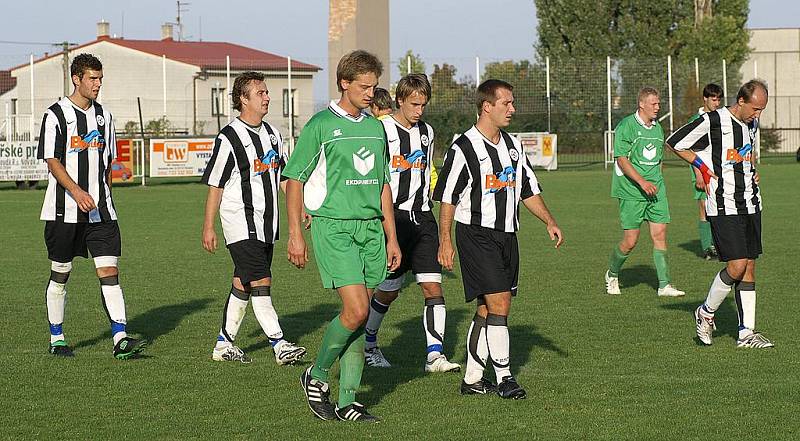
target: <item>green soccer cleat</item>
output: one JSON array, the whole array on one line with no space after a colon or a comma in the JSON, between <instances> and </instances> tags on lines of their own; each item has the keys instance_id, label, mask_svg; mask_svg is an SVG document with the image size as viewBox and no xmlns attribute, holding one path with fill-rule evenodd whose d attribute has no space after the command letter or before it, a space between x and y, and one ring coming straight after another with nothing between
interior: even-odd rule
<instances>
[{"instance_id":1,"label":"green soccer cleat","mask_svg":"<svg viewBox=\"0 0 800 441\"><path fill-rule=\"evenodd\" d=\"M56 356L67 357L73 357L74 355L72 350L67 344L64 340L59 340L54 342L49 345L49 353Z\"/></svg>"},{"instance_id":2,"label":"green soccer cleat","mask_svg":"<svg viewBox=\"0 0 800 441\"><path fill-rule=\"evenodd\" d=\"M146 340L140 340L129 337L125 337L116 344L113 351L114 357L121 360L126 360L143 351L147 344Z\"/></svg>"}]
</instances>

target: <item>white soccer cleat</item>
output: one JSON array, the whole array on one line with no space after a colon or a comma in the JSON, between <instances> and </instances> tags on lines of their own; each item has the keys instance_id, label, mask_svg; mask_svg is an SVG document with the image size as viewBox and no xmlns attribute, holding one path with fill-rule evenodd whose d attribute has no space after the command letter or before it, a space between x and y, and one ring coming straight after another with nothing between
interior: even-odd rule
<instances>
[{"instance_id":1,"label":"white soccer cleat","mask_svg":"<svg viewBox=\"0 0 800 441\"><path fill-rule=\"evenodd\" d=\"M439 372L458 372L461 370L461 366L459 364L448 361L446 357L442 354L432 360L426 362L424 369L426 370L424 371L430 373Z\"/></svg>"},{"instance_id":2,"label":"white soccer cleat","mask_svg":"<svg viewBox=\"0 0 800 441\"><path fill-rule=\"evenodd\" d=\"M754 348L759 349L766 348L770 348L774 347L774 344L760 333L755 331L750 334L744 337L737 340L737 348Z\"/></svg>"},{"instance_id":3,"label":"white soccer cleat","mask_svg":"<svg viewBox=\"0 0 800 441\"><path fill-rule=\"evenodd\" d=\"M299 346L287 341L285 341L273 348L277 364L282 365L291 365L302 359L307 352L305 347Z\"/></svg>"},{"instance_id":4,"label":"white soccer cleat","mask_svg":"<svg viewBox=\"0 0 800 441\"><path fill-rule=\"evenodd\" d=\"M367 364L372 367L389 368L391 367L391 365L381 352L380 348L376 347L374 348L365 350L365 360Z\"/></svg>"},{"instance_id":5,"label":"white soccer cleat","mask_svg":"<svg viewBox=\"0 0 800 441\"><path fill-rule=\"evenodd\" d=\"M694 314L696 325L696 332L697 336L702 343L706 345L712 345L712 336L713 332L716 328L713 315L711 316L704 315L701 309L702 305L695 310Z\"/></svg>"},{"instance_id":6,"label":"white soccer cleat","mask_svg":"<svg viewBox=\"0 0 800 441\"><path fill-rule=\"evenodd\" d=\"M685 292L677 289L670 284L669 284L664 287L657 290L657 295L663 297L680 297L685 296Z\"/></svg>"},{"instance_id":7,"label":"white soccer cleat","mask_svg":"<svg viewBox=\"0 0 800 441\"><path fill-rule=\"evenodd\" d=\"M252 359L238 347L232 344L221 347L215 347L212 353L212 360L217 361L238 361L245 364L252 362Z\"/></svg>"},{"instance_id":8,"label":"white soccer cleat","mask_svg":"<svg viewBox=\"0 0 800 441\"><path fill-rule=\"evenodd\" d=\"M605 280L606 284L607 294L612 295L620 295L621 293L619 286L619 282L618 277L614 277L610 275L610 271L605 272Z\"/></svg>"}]
</instances>

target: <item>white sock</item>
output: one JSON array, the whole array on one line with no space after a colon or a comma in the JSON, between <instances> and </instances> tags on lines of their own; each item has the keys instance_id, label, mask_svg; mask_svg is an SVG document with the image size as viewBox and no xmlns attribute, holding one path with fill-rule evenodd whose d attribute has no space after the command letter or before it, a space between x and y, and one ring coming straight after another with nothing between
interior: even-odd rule
<instances>
[{"instance_id":1,"label":"white sock","mask_svg":"<svg viewBox=\"0 0 800 441\"><path fill-rule=\"evenodd\" d=\"M370 306L368 318L365 327L365 349L372 349L377 347L377 334L381 325L384 316L388 310L389 306L380 302L373 296L370 302Z\"/></svg>"},{"instance_id":2,"label":"white sock","mask_svg":"<svg viewBox=\"0 0 800 441\"><path fill-rule=\"evenodd\" d=\"M495 371L498 385L506 376L511 376L510 367L510 349L509 334L507 326L507 317L493 314L487 314L486 325L487 342L489 350L489 354Z\"/></svg>"},{"instance_id":3,"label":"white sock","mask_svg":"<svg viewBox=\"0 0 800 441\"><path fill-rule=\"evenodd\" d=\"M228 297L223 313L223 326L220 331L217 343L217 347L223 347L234 342L245 314L248 303L249 295L243 291L232 288L231 292ZM244 299L239 297L245 297Z\"/></svg>"},{"instance_id":4,"label":"white sock","mask_svg":"<svg viewBox=\"0 0 800 441\"><path fill-rule=\"evenodd\" d=\"M277 313L273 306L269 286L264 286L260 287L253 287L251 291L251 298L253 311L262 329L269 339L273 347L283 340L283 333L279 321Z\"/></svg>"},{"instance_id":5,"label":"white sock","mask_svg":"<svg viewBox=\"0 0 800 441\"><path fill-rule=\"evenodd\" d=\"M482 379L489 353L486 335L486 319L476 314L473 318L467 336L467 358L464 380L465 383L470 384L476 383Z\"/></svg>"},{"instance_id":6,"label":"white sock","mask_svg":"<svg viewBox=\"0 0 800 441\"><path fill-rule=\"evenodd\" d=\"M705 308L708 313L713 314L720 306L736 281L729 276L726 269L722 269L715 277L709 289L708 295L704 305Z\"/></svg>"},{"instance_id":7,"label":"white sock","mask_svg":"<svg viewBox=\"0 0 800 441\"><path fill-rule=\"evenodd\" d=\"M46 298L48 321L50 325L50 342L53 343L60 340L65 340L62 327L64 321L66 297L66 283L59 283L51 279L48 284L46 292Z\"/></svg>"},{"instance_id":8,"label":"white sock","mask_svg":"<svg viewBox=\"0 0 800 441\"><path fill-rule=\"evenodd\" d=\"M751 334L755 328L756 295L755 286L755 282L746 282L742 281L736 285L735 294L739 320L739 339Z\"/></svg>"},{"instance_id":9,"label":"white sock","mask_svg":"<svg viewBox=\"0 0 800 441\"><path fill-rule=\"evenodd\" d=\"M118 281L118 275L105 277L100 279L103 302L106 311L111 324L112 337L114 345L127 336L126 329L126 315L124 298L123 293Z\"/></svg>"},{"instance_id":10,"label":"white sock","mask_svg":"<svg viewBox=\"0 0 800 441\"><path fill-rule=\"evenodd\" d=\"M426 338L427 361L431 361L443 353L443 342L445 331L446 311L444 297L438 297L436 298L430 298L425 300L425 307L423 313L423 322Z\"/></svg>"}]
</instances>

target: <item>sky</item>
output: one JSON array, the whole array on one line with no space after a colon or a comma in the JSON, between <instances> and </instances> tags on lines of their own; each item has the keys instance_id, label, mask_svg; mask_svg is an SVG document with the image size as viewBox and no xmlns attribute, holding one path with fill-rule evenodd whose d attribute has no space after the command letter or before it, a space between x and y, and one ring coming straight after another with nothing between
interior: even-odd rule
<instances>
[{"instance_id":1,"label":"sky","mask_svg":"<svg viewBox=\"0 0 800 441\"><path fill-rule=\"evenodd\" d=\"M482 63L511 59L531 59L534 55L533 45L536 39L536 13L533 0L439 0L390 0L390 50L392 82L398 78L397 60L409 49L420 55L430 71L434 64L448 63L456 66L458 77L474 76L476 55ZM111 23L111 33L131 39L160 39L160 24L176 19L176 2L171 0L34 0L16 1L4 0L0 10L13 20L5 20L0 30L0 70L26 62L31 53L38 55L59 50L49 44L66 40L83 44L96 38L96 22L103 19ZM185 38L195 40L226 41L281 55L327 68L327 36L328 0L267 0L259 1L229 0L190 0L182 15ZM752 0L748 28L800 27L800 0ZM327 75L323 73L315 83L315 95L321 99L327 94ZM44 44L15 44L18 42Z\"/></svg>"}]
</instances>

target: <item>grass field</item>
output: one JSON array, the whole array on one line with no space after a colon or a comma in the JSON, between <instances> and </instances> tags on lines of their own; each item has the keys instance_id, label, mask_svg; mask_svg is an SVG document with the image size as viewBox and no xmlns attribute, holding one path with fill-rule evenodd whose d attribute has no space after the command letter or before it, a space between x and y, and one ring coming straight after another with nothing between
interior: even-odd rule
<instances>
[{"instance_id":1,"label":"grass field","mask_svg":"<svg viewBox=\"0 0 800 441\"><path fill-rule=\"evenodd\" d=\"M110 336L91 260L77 259L70 279L65 332L77 355L72 360L49 357L44 290L49 271L39 213L44 192L0 189L0 269L1 314L0 439L449 439L758 439L771 440L800 439L800 362L797 290L800 204L796 195L800 166L786 163L760 166L764 203L764 255L758 261L758 326L778 347L771 351L735 349L736 313L731 297L720 307L715 345L701 348L695 341L692 311L704 298L711 279L722 264L700 260L694 201L690 199L689 170L671 166L665 170L673 220L669 230L670 262L674 283L688 294L680 299L658 299L649 238L645 235L621 273L622 296L606 296L603 281L609 251L620 238L615 203L608 195L611 176L605 171L538 172L546 200L565 233L566 245L554 251L541 224L528 214L522 214L520 295L514 300L510 322L513 372L528 392L528 400L511 402L494 397L463 397L458 394L459 374L427 375L422 372L425 342L421 324L422 297L416 288L405 291L386 317L379 341L395 367L389 370L367 369L358 399L385 420L377 426L317 421L308 411L297 379L305 366L278 367L251 311L246 318L237 343L255 359L251 365L214 363L210 358L232 269L225 248L210 256L201 249L200 236L205 187L193 182L117 188L115 194L123 236L121 279L127 302L129 330L152 341L144 358L123 362L112 359ZM285 241L276 246L273 296L286 336L309 348L309 363L316 354L324 325L339 310L337 296L322 289L313 263L303 271L292 268L285 258ZM455 362L465 363L465 335L475 306L464 304L458 272L446 275L444 286L449 315L444 348Z\"/></svg>"}]
</instances>

